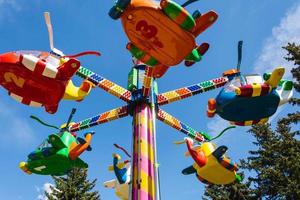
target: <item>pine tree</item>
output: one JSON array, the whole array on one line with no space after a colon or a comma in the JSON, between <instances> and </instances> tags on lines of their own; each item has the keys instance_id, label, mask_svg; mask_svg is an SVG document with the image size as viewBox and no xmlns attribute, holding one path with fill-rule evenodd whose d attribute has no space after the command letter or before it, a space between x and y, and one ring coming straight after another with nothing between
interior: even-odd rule
<instances>
[{"instance_id":1,"label":"pine tree","mask_svg":"<svg viewBox=\"0 0 300 200\"><path fill-rule=\"evenodd\" d=\"M248 178L254 185L255 189L253 190L256 196L263 197L269 199L290 199L295 200L300 199L300 143L299 138L300 132L298 124L300 120L300 112L295 108L296 112L288 114L288 116L281 119L277 122L277 126L275 130L272 129L270 124L253 126L249 131L256 139L254 143L258 148L258 150L250 151L250 155L247 159L242 161L243 168L250 170L254 170L257 174L257 176ZM293 44L288 44L285 48L288 52L288 56L286 59L289 61L293 61L296 67L291 70L294 80L295 78L294 86L296 93L300 94L300 46ZM294 98L289 102L298 108L300 101L300 99Z\"/></svg>"},{"instance_id":2,"label":"pine tree","mask_svg":"<svg viewBox=\"0 0 300 200\"><path fill-rule=\"evenodd\" d=\"M51 191L49 193L45 191L45 196L46 196L48 200L99 200L100 198L98 191L90 191L95 187L96 181L96 179L90 182L87 178L87 169L73 168L67 175L63 177L57 177L53 176L54 182L55 182L55 186L50 186Z\"/></svg>"},{"instance_id":3,"label":"pine tree","mask_svg":"<svg viewBox=\"0 0 300 200\"><path fill-rule=\"evenodd\" d=\"M291 71L292 74L294 79L297 81L295 82L294 83L294 88L299 94L300 92L300 45L297 45L293 43L289 43L286 47L282 47L288 51L288 57L285 58L289 61L295 62L294 63L295 66L296 64L296 68L293 68ZM300 99L293 98L291 101L291 102L294 106L295 104L300 105Z\"/></svg>"},{"instance_id":4,"label":"pine tree","mask_svg":"<svg viewBox=\"0 0 300 200\"><path fill-rule=\"evenodd\" d=\"M286 123L287 117L278 122L275 132L271 129L270 124L253 126L249 131L258 141L253 143L259 148L254 151L249 151L250 155L247 159L241 162L244 169L253 170L255 171L257 175L253 177L249 177L249 181L254 184L254 194L258 197L264 197L268 199L288 199L295 200L300 199L300 142L294 137L300 134L299 130L293 131L290 123Z\"/></svg>"},{"instance_id":5,"label":"pine tree","mask_svg":"<svg viewBox=\"0 0 300 200\"><path fill-rule=\"evenodd\" d=\"M211 199L216 200L255 200L259 199L257 198L253 195L253 191L250 188L250 182L244 183L234 182L234 183L227 185L210 185L206 186L205 195L203 198L205 200ZM241 174L239 174L243 177L245 175Z\"/></svg>"}]
</instances>

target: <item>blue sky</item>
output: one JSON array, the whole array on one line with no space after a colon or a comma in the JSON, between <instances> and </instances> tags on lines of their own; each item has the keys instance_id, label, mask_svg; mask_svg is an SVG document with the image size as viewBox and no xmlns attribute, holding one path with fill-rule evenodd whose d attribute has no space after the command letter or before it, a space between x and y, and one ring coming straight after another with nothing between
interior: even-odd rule
<instances>
[{"instance_id":1,"label":"blue sky","mask_svg":"<svg viewBox=\"0 0 300 200\"><path fill-rule=\"evenodd\" d=\"M228 0L220 1L214 0L206 1L202 0L188 7L189 12L198 9L203 12L214 10L219 13L219 18L215 25L197 38L198 43L209 42L211 47L203 61L189 69L180 65L169 70L167 74L159 80L159 90L163 92L220 76L223 71L235 67L237 58L236 52L237 40L244 40L244 51L242 65L243 73L264 72L280 65L290 68L291 64L285 62L282 58L285 52L280 48L289 41L300 43L300 1L292 0L279 1L267 0L254 0L250 1ZM79 0L75 1L67 0L0 0L0 53L16 50L49 50L48 36L42 13L47 10L51 12L56 48L63 50L67 55L87 50L97 50L102 52L102 57L81 57L82 65L125 87L127 83L127 75L131 66L131 58L125 47L128 40L122 30L120 21L113 21L107 14L109 9L113 5L113 1ZM26 160L26 156L50 134L52 130L44 127L29 119L30 114L36 115L52 124L59 125L65 121L72 107L77 107L75 122L122 105L124 103L99 89L93 90L90 96L80 103L64 101L60 103L59 111L54 115L49 115L42 109L34 109L15 102L8 96L6 91L0 88L0 123L1 131L0 150L2 157L0 161L1 180L0 187L0 199L15 200L43 199L42 192L52 180L49 176L25 175L18 167L18 162ZM204 185L198 182L194 176L181 176L181 170L191 164L193 160L184 157L185 146L175 146L172 142L183 138L182 134L157 121L157 134L158 156L160 167L161 191L162 199L178 200L183 199L199 199L204 191ZM131 150L131 118L129 117L93 128L96 134L92 143L93 151L82 154L82 159L89 163L89 179L98 178L96 189L100 191L102 199L116 199L114 192L103 187L101 183L114 177L112 173L107 171L107 167L112 161L111 153L118 152L113 146L114 142ZM196 129L205 131L213 135L227 126L227 122L218 118L208 119L205 114L207 99L217 95L218 91L213 91L162 107L167 111ZM228 155L235 160L246 157L249 150L255 148L251 143L253 139L247 132L248 128L239 127L217 140L217 144L223 144L229 147ZM291 111L291 107L287 105L275 114L273 121ZM176 1L183 4L183 0Z\"/></svg>"}]
</instances>

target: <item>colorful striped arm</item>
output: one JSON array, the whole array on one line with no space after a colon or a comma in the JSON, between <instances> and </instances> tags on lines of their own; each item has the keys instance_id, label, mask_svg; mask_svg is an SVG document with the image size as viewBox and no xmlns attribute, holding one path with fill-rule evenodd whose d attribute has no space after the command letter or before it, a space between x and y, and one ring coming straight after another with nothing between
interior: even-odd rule
<instances>
[{"instance_id":1,"label":"colorful striped arm","mask_svg":"<svg viewBox=\"0 0 300 200\"><path fill-rule=\"evenodd\" d=\"M158 105L163 105L167 104L184 99L185 98L193 96L204 92L218 88L225 85L228 81L229 81L227 77L222 77L218 78L203 82L186 87L181 88L171 91L160 94L157 97Z\"/></svg>"},{"instance_id":2,"label":"colorful striped arm","mask_svg":"<svg viewBox=\"0 0 300 200\"><path fill-rule=\"evenodd\" d=\"M126 116L129 114L128 111L128 106L123 106L103 113L98 115L81 121L74 124L70 126L69 131L72 132L81 130L86 129L90 127L94 126L118 119Z\"/></svg>"},{"instance_id":3,"label":"colorful striped arm","mask_svg":"<svg viewBox=\"0 0 300 200\"><path fill-rule=\"evenodd\" d=\"M81 66L76 73L79 77L86 79L90 81L99 87L111 94L127 102L130 102L131 98L131 94L132 95L130 91L110 81L91 71Z\"/></svg>"},{"instance_id":4,"label":"colorful striped arm","mask_svg":"<svg viewBox=\"0 0 300 200\"><path fill-rule=\"evenodd\" d=\"M150 66L146 66L145 71L143 83L142 90L142 94L144 97L148 97L150 94L152 82L153 78L152 79L153 73L153 68Z\"/></svg>"},{"instance_id":5,"label":"colorful striped arm","mask_svg":"<svg viewBox=\"0 0 300 200\"><path fill-rule=\"evenodd\" d=\"M209 135L204 132L199 132L188 126L166 112L160 109L158 109L157 118L161 121L168 125L185 134L189 137L200 142L202 142L205 140L210 140L211 138Z\"/></svg>"}]
</instances>

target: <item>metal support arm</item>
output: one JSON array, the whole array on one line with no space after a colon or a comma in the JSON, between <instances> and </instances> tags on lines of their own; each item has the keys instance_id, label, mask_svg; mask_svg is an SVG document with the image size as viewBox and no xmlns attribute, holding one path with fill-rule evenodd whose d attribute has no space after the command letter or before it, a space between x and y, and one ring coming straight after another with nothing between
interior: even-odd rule
<instances>
[{"instance_id":1,"label":"metal support arm","mask_svg":"<svg viewBox=\"0 0 300 200\"><path fill-rule=\"evenodd\" d=\"M69 130L72 132L81 130L86 129L90 127L105 123L127 116L129 114L128 111L128 106L123 106L103 113L98 115L81 121L74 124L70 126Z\"/></svg>"},{"instance_id":2,"label":"metal support arm","mask_svg":"<svg viewBox=\"0 0 300 200\"><path fill-rule=\"evenodd\" d=\"M185 134L189 137L200 142L202 142L205 140L210 140L211 137L207 134L204 132L199 132L190 127L177 119L166 112L160 109L158 109L157 115L157 119L181 132Z\"/></svg>"},{"instance_id":3,"label":"metal support arm","mask_svg":"<svg viewBox=\"0 0 300 200\"><path fill-rule=\"evenodd\" d=\"M104 78L88 69L85 68L81 66L76 73L76 75L82 78L86 79L90 81L97 86L109 93L113 95L126 102L130 102L131 98L132 95L130 91L124 88L109 80Z\"/></svg>"}]
</instances>

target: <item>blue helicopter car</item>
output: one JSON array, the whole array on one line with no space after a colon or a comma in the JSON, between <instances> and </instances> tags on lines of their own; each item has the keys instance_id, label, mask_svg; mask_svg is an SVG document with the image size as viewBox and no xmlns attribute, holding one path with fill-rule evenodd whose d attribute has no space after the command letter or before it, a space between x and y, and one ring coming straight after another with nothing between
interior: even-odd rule
<instances>
[{"instance_id":1,"label":"blue helicopter car","mask_svg":"<svg viewBox=\"0 0 300 200\"><path fill-rule=\"evenodd\" d=\"M282 80L285 70L284 68L280 67L276 68L270 75L266 73L262 76L256 74L254 75L242 75L239 70L241 61L242 41L240 41L238 48L238 61L237 70L230 70L223 73L223 76L228 77L229 81L220 92L215 99L209 99L208 103L207 116L212 118L216 113L222 118L236 125L243 126L248 126L259 123L266 123L271 116L276 112L279 106L287 102L292 96L293 90L292 92L293 85L292 81Z\"/></svg>"}]
</instances>

